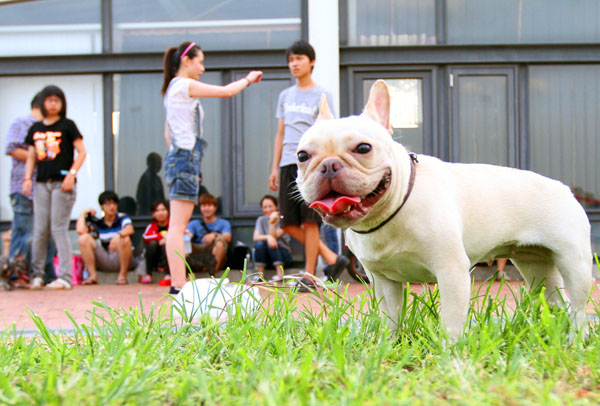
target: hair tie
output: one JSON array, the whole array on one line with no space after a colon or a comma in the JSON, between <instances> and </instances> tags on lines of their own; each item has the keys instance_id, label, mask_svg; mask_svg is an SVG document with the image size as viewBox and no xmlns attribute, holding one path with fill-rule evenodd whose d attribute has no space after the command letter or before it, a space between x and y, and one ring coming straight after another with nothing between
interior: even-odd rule
<instances>
[{"instance_id":1,"label":"hair tie","mask_svg":"<svg viewBox=\"0 0 600 406\"><path fill-rule=\"evenodd\" d=\"M183 52L180 57L180 59L184 59L183 58L196 44L197 43L193 42L188 45L188 46Z\"/></svg>"}]
</instances>

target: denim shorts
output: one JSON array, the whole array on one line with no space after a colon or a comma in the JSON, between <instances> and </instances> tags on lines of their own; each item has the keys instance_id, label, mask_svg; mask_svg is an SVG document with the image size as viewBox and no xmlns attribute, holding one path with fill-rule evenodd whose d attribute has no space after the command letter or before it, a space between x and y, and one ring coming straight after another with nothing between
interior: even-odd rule
<instances>
[{"instance_id":1,"label":"denim shorts","mask_svg":"<svg viewBox=\"0 0 600 406\"><path fill-rule=\"evenodd\" d=\"M199 181L198 177L200 173L201 161L203 153L203 149L201 140L197 140L193 149L189 150L173 147L167 154L165 158L165 175L170 198L172 200L182 200L197 203L198 199Z\"/></svg>"}]
</instances>

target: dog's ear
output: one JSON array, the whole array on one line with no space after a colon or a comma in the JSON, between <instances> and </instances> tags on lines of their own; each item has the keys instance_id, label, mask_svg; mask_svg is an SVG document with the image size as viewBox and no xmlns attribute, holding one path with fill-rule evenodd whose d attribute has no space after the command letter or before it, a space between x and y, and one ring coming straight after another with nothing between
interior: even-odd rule
<instances>
[{"instance_id":1,"label":"dog's ear","mask_svg":"<svg viewBox=\"0 0 600 406\"><path fill-rule=\"evenodd\" d=\"M382 125L391 135L393 132L390 122L390 106L391 102L388 87L384 80L379 79L372 85L368 101L363 111L363 113Z\"/></svg>"},{"instance_id":2,"label":"dog's ear","mask_svg":"<svg viewBox=\"0 0 600 406\"><path fill-rule=\"evenodd\" d=\"M322 120L332 120L335 118L334 117L328 105L327 98L325 94L326 93L322 93L320 101L319 114L317 118L317 121Z\"/></svg>"}]
</instances>

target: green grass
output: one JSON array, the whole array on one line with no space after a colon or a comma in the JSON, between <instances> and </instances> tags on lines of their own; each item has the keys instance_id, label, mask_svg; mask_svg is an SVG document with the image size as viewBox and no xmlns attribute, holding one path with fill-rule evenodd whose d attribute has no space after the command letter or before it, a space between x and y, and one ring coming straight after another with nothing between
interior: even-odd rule
<instances>
[{"instance_id":1,"label":"green grass","mask_svg":"<svg viewBox=\"0 0 600 406\"><path fill-rule=\"evenodd\" d=\"M320 298L325 303L320 311L309 311L300 306L295 295L275 293L268 305L255 314L231 313L228 322L220 324L205 318L193 324L183 322L169 309L113 309L97 302L86 323L78 324L73 320L75 335L62 335L48 330L37 316L32 314L41 335L34 338L20 337L17 331L5 331L0 338L0 404L131 405L436 405L450 404L479 405L529 405L600 404L600 342L598 324L592 324L587 342L568 340L569 318L564 310L548 307L540 290L532 292L522 289L513 293L518 302L515 310L483 288L473 295L482 298L471 306L468 332L456 343L450 344L444 339L439 322L439 298L437 290L427 290L421 294L409 293L398 333L391 333L377 313L377 303L369 291L351 300L343 290Z\"/></svg>"}]
</instances>

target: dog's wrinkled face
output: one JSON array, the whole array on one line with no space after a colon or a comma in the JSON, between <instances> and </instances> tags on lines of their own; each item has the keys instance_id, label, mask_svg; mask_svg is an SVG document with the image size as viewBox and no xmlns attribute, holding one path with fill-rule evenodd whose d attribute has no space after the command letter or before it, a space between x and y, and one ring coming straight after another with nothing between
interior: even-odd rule
<instances>
[{"instance_id":1,"label":"dog's wrinkled face","mask_svg":"<svg viewBox=\"0 0 600 406\"><path fill-rule=\"evenodd\" d=\"M326 98L322 98L319 119L303 136L299 144L297 155L299 171L297 180L298 188L304 200L321 215L325 222L341 228L349 227L365 219L376 205L385 198L392 183L394 168L392 156L389 146L390 137L389 128L389 96L384 82L377 82L371 92L371 96L363 115L334 120L327 105ZM385 117L381 117L378 108L388 113Z\"/></svg>"}]
</instances>

